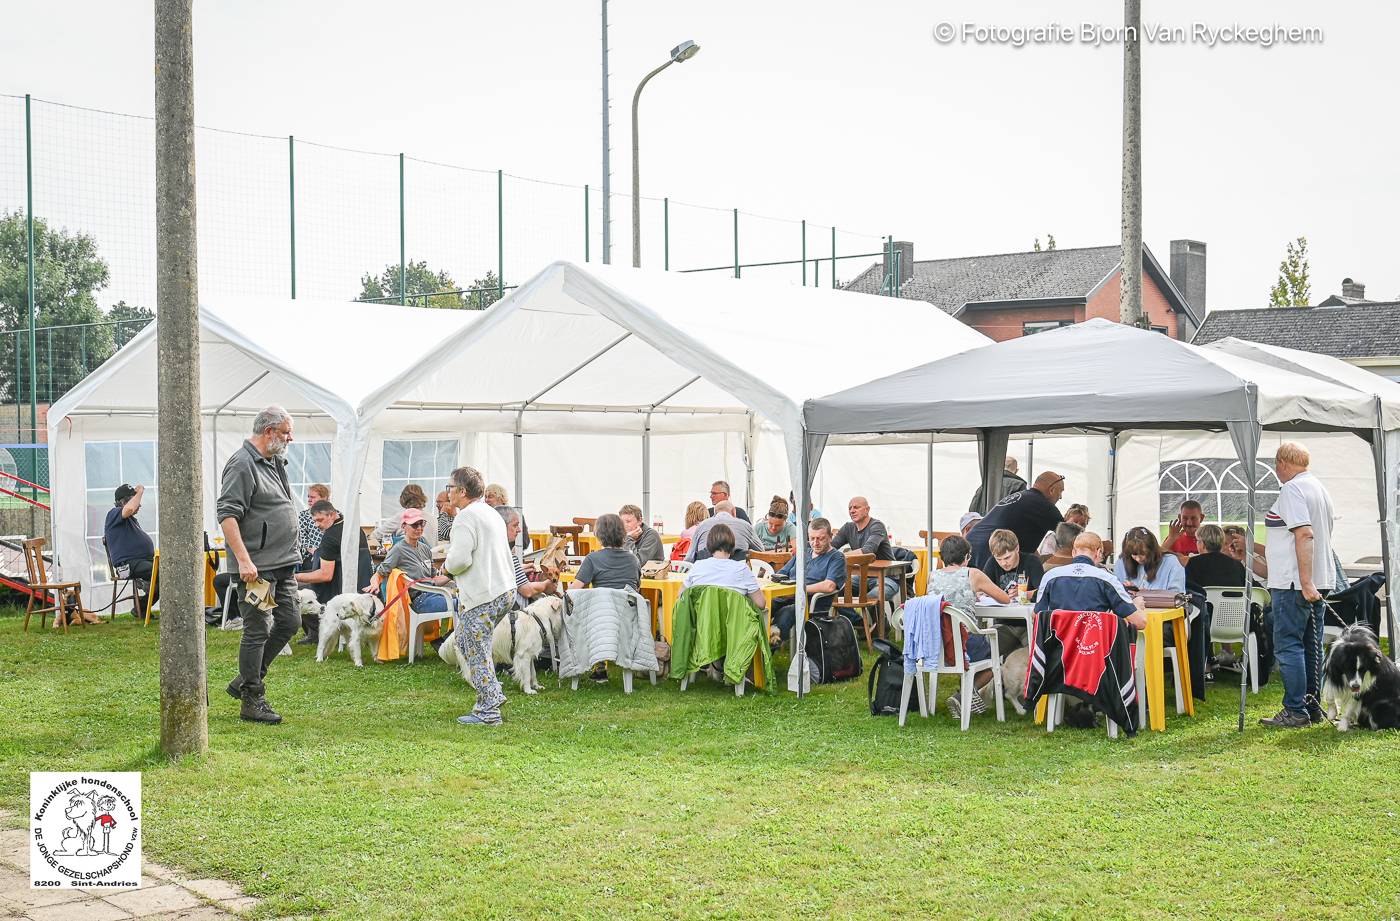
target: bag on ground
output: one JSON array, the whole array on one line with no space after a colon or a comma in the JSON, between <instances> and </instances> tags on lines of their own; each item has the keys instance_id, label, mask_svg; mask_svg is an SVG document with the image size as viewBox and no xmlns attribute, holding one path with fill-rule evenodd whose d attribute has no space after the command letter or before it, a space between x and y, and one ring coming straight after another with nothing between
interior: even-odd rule
<instances>
[{"instance_id":1,"label":"bag on ground","mask_svg":"<svg viewBox=\"0 0 1400 921\"><path fill-rule=\"evenodd\" d=\"M839 616L815 616L805 622L804 629L804 641L813 683L831 683L853 679L862 673L863 666L854 628L849 619Z\"/></svg>"},{"instance_id":2,"label":"bag on ground","mask_svg":"<svg viewBox=\"0 0 1400 921\"><path fill-rule=\"evenodd\" d=\"M878 655L870 673L867 688L869 708L872 716L897 714L902 700L904 672L902 651L887 641L877 639L872 642Z\"/></svg>"}]
</instances>

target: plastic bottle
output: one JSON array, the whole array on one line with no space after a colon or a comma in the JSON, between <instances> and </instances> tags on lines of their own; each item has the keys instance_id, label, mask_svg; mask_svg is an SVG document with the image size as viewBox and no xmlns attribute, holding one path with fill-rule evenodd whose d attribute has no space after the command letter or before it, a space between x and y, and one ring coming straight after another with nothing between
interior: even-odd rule
<instances>
[{"instance_id":1,"label":"plastic bottle","mask_svg":"<svg viewBox=\"0 0 1400 921\"><path fill-rule=\"evenodd\" d=\"M664 522L661 516L658 515L654 517L653 528L659 533L664 533Z\"/></svg>"},{"instance_id":2,"label":"plastic bottle","mask_svg":"<svg viewBox=\"0 0 1400 921\"><path fill-rule=\"evenodd\" d=\"M1027 575L1023 572L1018 574L1017 581L1017 603L1023 605L1027 604L1029 600L1029 589Z\"/></svg>"}]
</instances>

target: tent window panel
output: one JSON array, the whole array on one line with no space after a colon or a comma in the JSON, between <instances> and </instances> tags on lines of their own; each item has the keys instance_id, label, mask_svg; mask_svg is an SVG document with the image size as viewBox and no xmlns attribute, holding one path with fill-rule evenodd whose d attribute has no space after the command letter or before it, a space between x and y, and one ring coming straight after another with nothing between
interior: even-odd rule
<instances>
[{"instance_id":1,"label":"tent window panel","mask_svg":"<svg viewBox=\"0 0 1400 921\"><path fill-rule=\"evenodd\" d=\"M106 441L85 444L85 473L87 484L85 499L85 536L88 544L92 581L97 584L109 583L110 579L101 542L107 513L114 507L114 489L121 484L142 485L146 486L138 521L158 545L159 502L157 450L155 441Z\"/></svg>"},{"instance_id":2,"label":"tent window panel","mask_svg":"<svg viewBox=\"0 0 1400 921\"><path fill-rule=\"evenodd\" d=\"M1160 523L1164 525L1175 519L1182 501L1193 499L1201 503L1205 521L1217 523L1244 523L1248 514L1247 485L1241 475L1239 461L1228 458L1199 458L1189 460L1162 462L1159 476L1159 505ZM1255 510L1261 516L1275 503L1280 484L1274 471L1267 464L1255 461Z\"/></svg>"},{"instance_id":3,"label":"tent window panel","mask_svg":"<svg viewBox=\"0 0 1400 921\"><path fill-rule=\"evenodd\" d=\"M287 471L291 488L294 496L303 496L310 485L317 483L330 484L332 472L331 453L331 443L327 441L313 441L311 442L294 442L288 446L288 464Z\"/></svg>"},{"instance_id":4,"label":"tent window panel","mask_svg":"<svg viewBox=\"0 0 1400 921\"><path fill-rule=\"evenodd\" d=\"M419 485L431 501L456 465L459 443L457 439L385 440L383 447L383 464L381 502L381 516L393 515L399 510L398 497L403 488L411 483Z\"/></svg>"}]
</instances>

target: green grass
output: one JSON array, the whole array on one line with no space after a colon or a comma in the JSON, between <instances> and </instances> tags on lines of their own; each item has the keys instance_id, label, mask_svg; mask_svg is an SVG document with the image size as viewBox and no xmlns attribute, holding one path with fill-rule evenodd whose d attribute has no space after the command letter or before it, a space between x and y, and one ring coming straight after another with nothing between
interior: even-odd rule
<instances>
[{"instance_id":1,"label":"green grass","mask_svg":"<svg viewBox=\"0 0 1400 921\"><path fill-rule=\"evenodd\" d=\"M157 631L122 622L71 634L27 633L13 616L0 618L0 805L25 813L28 770L142 770L147 858L238 882L262 900L264 917L301 914L330 919L598 917L657 918L998 917L1077 918L1379 918L1399 913L1400 826L1395 803L1400 752L1396 734L1267 731L1252 724L1279 706L1278 679L1250 701L1249 730L1236 733L1237 686L1215 687L1195 719L1171 716L1166 733L1110 742L1102 731L1044 731L1010 713L1006 725L978 716L966 735L943 713L905 726L867 716L864 683L822 688L801 703L791 694L739 698L707 681L681 695L674 681L624 697L620 684L549 690L530 699L508 685L507 724L493 729L460 727L453 718L470 708L467 687L438 660L354 669L343 655L318 666L305 646L278 660L270 676L270 699L288 720L280 728L243 724L221 686L233 674L237 635L210 631L210 748L208 756L167 765L155 752L158 724Z\"/></svg>"}]
</instances>

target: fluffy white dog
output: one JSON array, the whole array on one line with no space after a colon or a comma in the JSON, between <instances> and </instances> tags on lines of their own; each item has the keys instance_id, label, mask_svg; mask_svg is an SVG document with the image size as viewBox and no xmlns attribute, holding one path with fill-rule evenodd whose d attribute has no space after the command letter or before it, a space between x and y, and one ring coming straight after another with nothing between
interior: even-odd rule
<instances>
[{"instance_id":1,"label":"fluffy white dog","mask_svg":"<svg viewBox=\"0 0 1400 921\"><path fill-rule=\"evenodd\" d=\"M514 649L512 643L510 616L503 618L494 628L492 636L492 656L495 663L512 666L512 676L525 694L534 694L543 687L537 680L535 664L537 657L550 648L549 642L541 631L541 626L550 631L556 649L563 626L563 600L556 596L545 595L537 599L522 612L513 612L515 619ZM453 632L439 648L439 655L448 664L457 666L466 680L467 676L465 663L461 661Z\"/></svg>"},{"instance_id":2,"label":"fluffy white dog","mask_svg":"<svg viewBox=\"0 0 1400 921\"><path fill-rule=\"evenodd\" d=\"M338 641L349 646L351 657L356 667L363 667L362 644L377 644L382 631L384 604L377 595L361 593L343 593L326 604L321 616L316 662L323 661Z\"/></svg>"}]
</instances>

